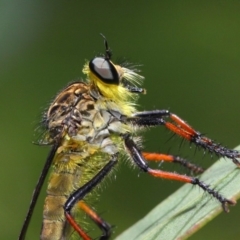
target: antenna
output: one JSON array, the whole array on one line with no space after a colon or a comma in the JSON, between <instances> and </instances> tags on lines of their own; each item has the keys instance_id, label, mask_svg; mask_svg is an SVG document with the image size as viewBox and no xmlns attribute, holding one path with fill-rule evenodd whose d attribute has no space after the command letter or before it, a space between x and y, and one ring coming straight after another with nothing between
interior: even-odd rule
<instances>
[{"instance_id":1,"label":"antenna","mask_svg":"<svg viewBox=\"0 0 240 240\"><path fill-rule=\"evenodd\" d=\"M107 40L105 36L101 33L100 34L103 38L104 39L105 49L106 49L105 52L105 58L106 60L110 60L112 55L111 49L109 48Z\"/></svg>"}]
</instances>

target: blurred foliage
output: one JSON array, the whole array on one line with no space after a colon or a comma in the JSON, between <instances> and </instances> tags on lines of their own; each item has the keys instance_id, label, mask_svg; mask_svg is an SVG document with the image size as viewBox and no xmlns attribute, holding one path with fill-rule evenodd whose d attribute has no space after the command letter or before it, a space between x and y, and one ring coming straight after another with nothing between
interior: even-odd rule
<instances>
[{"instance_id":1,"label":"blurred foliage","mask_svg":"<svg viewBox=\"0 0 240 240\"><path fill-rule=\"evenodd\" d=\"M34 130L41 118L41 114L55 94L69 82L83 77L82 68L84 61L104 51L103 39L99 36L100 31L106 36L113 51L113 59L125 57L131 61L142 64L142 73L146 78L144 85L148 94L141 97L139 109L169 109L185 119L198 130L232 148L240 143L239 131L240 105L239 93L240 85L240 30L240 1L234 1L124 1L67 1L4 1L0 1L0 53L1 119L0 160L2 198L1 196L0 239L16 239L19 232L28 207L33 190L49 149L45 147L38 147L32 144ZM96 207L105 219L116 226L113 231L115 236L142 217L153 207L182 185L181 183L171 182L151 178L126 164L121 165L113 178L103 185L101 197ZM153 151L171 152L193 160L198 164L206 166L214 162L215 158L207 155L203 158L204 153L190 149L188 143L183 144L176 138L169 140L171 135L162 128L151 130L144 135L146 149ZM209 224L199 232L190 239L235 239L240 230L235 223L239 221L240 203L227 214L223 214ZM40 198L29 229L27 239L38 239L41 224L43 200L45 195L44 190ZM181 172L182 168L165 165L160 168Z\"/></svg>"}]
</instances>

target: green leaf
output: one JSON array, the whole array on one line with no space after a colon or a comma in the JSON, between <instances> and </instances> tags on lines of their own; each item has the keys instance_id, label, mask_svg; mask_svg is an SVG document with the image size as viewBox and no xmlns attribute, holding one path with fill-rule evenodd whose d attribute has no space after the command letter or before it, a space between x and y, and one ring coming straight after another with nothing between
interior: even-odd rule
<instances>
[{"instance_id":1,"label":"green leaf","mask_svg":"<svg viewBox=\"0 0 240 240\"><path fill-rule=\"evenodd\" d=\"M142 219L118 236L115 240L124 240L128 239L135 240L158 240L185 239L197 231L208 222L223 211L220 203L208 194L203 192L199 187L190 184L186 184L158 205ZM240 171L231 160L221 158L201 175L200 179L221 193L225 197L229 199L235 200L240 197ZM240 151L240 146L235 149Z\"/></svg>"}]
</instances>

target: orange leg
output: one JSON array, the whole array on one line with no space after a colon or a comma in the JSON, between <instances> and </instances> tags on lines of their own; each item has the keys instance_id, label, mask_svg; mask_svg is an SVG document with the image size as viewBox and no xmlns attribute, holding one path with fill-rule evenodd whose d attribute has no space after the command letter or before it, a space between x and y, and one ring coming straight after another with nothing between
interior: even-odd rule
<instances>
[{"instance_id":1,"label":"orange leg","mask_svg":"<svg viewBox=\"0 0 240 240\"><path fill-rule=\"evenodd\" d=\"M97 214L94 210L93 210L86 204L82 201L80 201L79 204L80 208L87 213L90 218L100 227L98 228L101 228L104 233L104 237L110 237L110 232L111 226L105 221L100 217Z\"/></svg>"},{"instance_id":2,"label":"orange leg","mask_svg":"<svg viewBox=\"0 0 240 240\"><path fill-rule=\"evenodd\" d=\"M135 125L142 126L154 126L163 125L172 132L193 143L197 146L203 149L216 154L217 155L231 159L239 168L240 166L240 162L236 159L240 158L240 154L238 151L226 148L220 144L216 143L212 140L204 136L193 128L178 116L172 113L167 110L155 110L151 111L147 111L135 113L132 117L126 119L131 122ZM165 118L170 118L171 122L165 120Z\"/></svg>"},{"instance_id":3,"label":"orange leg","mask_svg":"<svg viewBox=\"0 0 240 240\"><path fill-rule=\"evenodd\" d=\"M69 213L65 213L66 219L67 219L69 223L79 235L80 236L81 236L83 240L91 240L91 239L85 232L78 224L74 219Z\"/></svg>"},{"instance_id":4,"label":"orange leg","mask_svg":"<svg viewBox=\"0 0 240 240\"><path fill-rule=\"evenodd\" d=\"M143 152L142 151L142 156L146 159L144 160L153 161L164 161L173 163L177 163L187 168L196 173L203 173L204 171L204 169L200 167L195 165L196 164L191 163L188 161L178 156L163 154L159 153Z\"/></svg>"},{"instance_id":5,"label":"orange leg","mask_svg":"<svg viewBox=\"0 0 240 240\"><path fill-rule=\"evenodd\" d=\"M155 177L162 178L170 180L181 181L181 182L190 183L194 185L197 185L205 191L211 195L215 198L220 202L221 202L223 210L226 212L229 212L228 205L235 205L236 203L235 201L227 199L221 195L221 194L214 190L209 187L208 185L201 181L197 178L190 177L185 175L176 174L176 173L167 172L159 170L151 169L149 168L147 172L151 175Z\"/></svg>"},{"instance_id":6,"label":"orange leg","mask_svg":"<svg viewBox=\"0 0 240 240\"><path fill-rule=\"evenodd\" d=\"M79 207L100 227L98 228L101 228L104 233L104 234L102 237L104 239L106 239L110 237L111 231L110 233L111 226L100 217L97 214L94 210L90 208L87 204L82 201L79 201L78 204ZM83 239L84 240L90 240L92 239L79 225L70 214L66 213L66 217L68 221L75 230ZM101 236L100 238L101 240Z\"/></svg>"}]
</instances>

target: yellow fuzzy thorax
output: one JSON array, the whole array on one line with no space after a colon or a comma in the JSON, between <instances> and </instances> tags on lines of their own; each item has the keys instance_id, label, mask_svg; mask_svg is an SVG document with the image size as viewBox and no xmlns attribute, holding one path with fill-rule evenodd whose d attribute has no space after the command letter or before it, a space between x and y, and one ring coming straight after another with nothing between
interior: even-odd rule
<instances>
[{"instance_id":1,"label":"yellow fuzzy thorax","mask_svg":"<svg viewBox=\"0 0 240 240\"><path fill-rule=\"evenodd\" d=\"M112 103L118 107L124 114L129 115L136 111L135 106L136 106L136 102L138 97L137 94L130 92L120 81L120 84L111 84L105 83L94 74L89 68L89 62L86 62L83 68L83 73L87 75L87 80L89 81L90 85L96 86L99 91L104 98L103 100L108 102L108 105ZM115 65L116 68L120 76L120 80L124 79L126 80L130 83L134 85L139 83L143 78L142 76L129 69L121 67L117 65Z\"/></svg>"}]
</instances>

